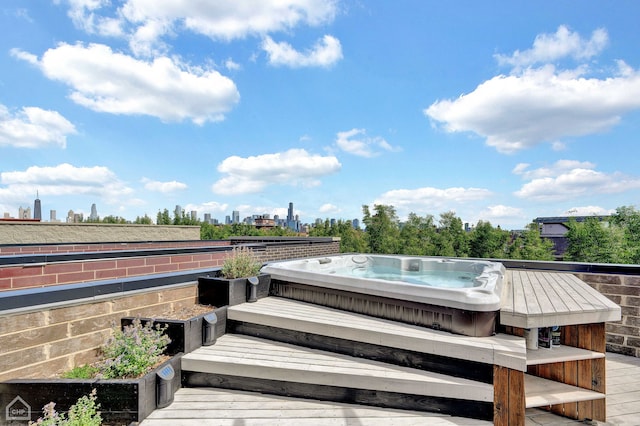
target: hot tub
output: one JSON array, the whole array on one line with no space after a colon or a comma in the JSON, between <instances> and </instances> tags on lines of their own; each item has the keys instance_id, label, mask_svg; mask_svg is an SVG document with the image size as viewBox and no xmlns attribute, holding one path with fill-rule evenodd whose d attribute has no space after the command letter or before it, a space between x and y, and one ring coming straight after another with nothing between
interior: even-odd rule
<instances>
[{"instance_id":1,"label":"hot tub","mask_svg":"<svg viewBox=\"0 0 640 426\"><path fill-rule=\"evenodd\" d=\"M505 270L502 264L490 261L385 255L348 254L269 263L262 268L262 272L271 274L271 294L379 317L425 326L444 331L473 336L488 336L494 334L500 305L500 299Z\"/></svg>"}]
</instances>

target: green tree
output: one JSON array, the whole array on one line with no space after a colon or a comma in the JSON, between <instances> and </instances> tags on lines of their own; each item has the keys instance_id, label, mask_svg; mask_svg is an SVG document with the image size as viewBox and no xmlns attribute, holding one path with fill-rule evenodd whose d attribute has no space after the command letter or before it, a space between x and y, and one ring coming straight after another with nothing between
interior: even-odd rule
<instances>
[{"instance_id":1,"label":"green tree","mask_svg":"<svg viewBox=\"0 0 640 426\"><path fill-rule=\"evenodd\" d=\"M119 224L123 224L130 223L127 220L119 216L118 216L108 215L110 216L105 216L101 221L102 223Z\"/></svg>"},{"instance_id":2,"label":"green tree","mask_svg":"<svg viewBox=\"0 0 640 426\"><path fill-rule=\"evenodd\" d=\"M476 258L502 258L506 257L506 250L510 235L509 231L504 231L499 228L494 228L490 222L481 220L471 232L469 238L469 256Z\"/></svg>"},{"instance_id":3,"label":"green tree","mask_svg":"<svg viewBox=\"0 0 640 426\"><path fill-rule=\"evenodd\" d=\"M633 207L629 206L623 206L616 209L616 213L612 215L610 225L618 227L623 236L623 241L620 253L616 256L621 263L625 263L640 264L640 212Z\"/></svg>"},{"instance_id":4,"label":"green tree","mask_svg":"<svg viewBox=\"0 0 640 426\"><path fill-rule=\"evenodd\" d=\"M513 259L534 260L541 260L550 261L554 260L554 249L553 242L547 239L541 237L538 225L535 223L530 223L524 231L513 240L509 247L509 258Z\"/></svg>"},{"instance_id":5,"label":"green tree","mask_svg":"<svg viewBox=\"0 0 640 426\"><path fill-rule=\"evenodd\" d=\"M148 225L153 224L152 220L149 216L145 214L144 217L137 216L134 222L136 224L144 224Z\"/></svg>"},{"instance_id":6,"label":"green tree","mask_svg":"<svg viewBox=\"0 0 640 426\"><path fill-rule=\"evenodd\" d=\"M374 215L371 214L368 205L363 205L363 221L366 227L367 245L372 253L387 254L394 254L399 253L400 245L400 232L398 219L394 207L387 205L374 205Z\"/></svg>"},{"instance_id":7,"label":"green tree","mask_svg":"<svg viewBox=\"0 0 640 426\"><path fill-rule=\"evenodd\" d=\"M414 213L410 213L407 220L403 225L400 232L401 250L403 254L427 256L436 254L436 246L438 238L433 216L429 215L421 217Z\"/></svg>"},{"instance_id":8,"label":"green tree","mask_svg":"<svg viewBox=\"0 0 640 426\"><path fill-rule=\"evenodd\" d=\"M438 238L435 245L436 250L435 255L441 256L468 257L468 237L463 227L462 220L456 216L452 210L447 212L441 213L438 228Z\"/></svg>"},{"instance_id":9,"label":"green tree","mask_svg":"<svg viewBox=\"0 0 640 426\"><path fill-rule=\"evenodd\" d=\"M169 210L165 208L162 212L158 211L156 223L158 225L171 225L172 223L169 212Z\"/></svg>"},{"instance_id":10,"label":"green tree","mask_svg":"<svg viewBox=\"0 0 640 426\"><path fill-rule=\"evenodd\" d=\"M606 227L604 223L594 216L593 218L588 218L583 222L578 222L573 218L568 223L569 229L565 236L568 241L568 245L564 258L565 260L582 262L599 263L618 263L624 261L619 257L624 252L622 248L624 236L619 227Z\"/></svg>"}]
</instances>

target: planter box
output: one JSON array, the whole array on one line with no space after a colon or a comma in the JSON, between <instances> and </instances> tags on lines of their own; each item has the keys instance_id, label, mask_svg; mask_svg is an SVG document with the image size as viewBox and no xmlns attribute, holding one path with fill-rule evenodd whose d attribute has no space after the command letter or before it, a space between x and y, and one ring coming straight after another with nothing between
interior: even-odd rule
<instances>
[{"instance_id":1,"label":"planter box","mask_svg":"<svg viewBox=\"0 0 640 426\"><path fill-rule=\"evenodd\" d=\"M93 389L97 389L97 402L101 405L100 409L104 424L128 424L132 422L140 422L154 410L168 405L173 399L174 392L181 387L181 354L178 354L141 378L135 379L93 379L89 380L75 379L17 379L0 383L0 424L12 424L12 419L18 424L26 424L28 420L35 421L42 416L42 407L52 401L56 403L56 412L66 411L81 397L90 393Z\"/></svg>"},{"instance_id":2,"label":"planter box","mask_svg":"<svg viewBox=\"0 0 640 426\"><path fill-rule=\"evenodd\" d=\"M198 303L215 306L232 306L249 301L251 292L251 284L248 283L248 278L226 279L218 276L212 277L198 277ZM258 280L257 290L256 295L258 299L269 296L271 278L270 274L261 274L257 276Z\"/></svg>"},{"instance_id":3,"label":"planter box","mask_svg":"<svg viewBox=\"0 0 640 426\"><path fill-rule=\"evenodd\" d=\"M153 326L159 325L166 328L165 333L172 340L164 352L168 355L174 355L178 353L189 353L205 344L211 344L211 340L214 340L224 334L226 329L226 306L214 309L209 313L204 314L184 320L179 320L156 318L140 318L143 324L149 321L153 321ZM130 325L133 321L135 317L125 317L121 319L121 326ZM217 320L217 324L211 324L209 316L211 312L215 314ZM214 327L214 330L207 330L208 327Z\"/></svg>"}]
</instances>

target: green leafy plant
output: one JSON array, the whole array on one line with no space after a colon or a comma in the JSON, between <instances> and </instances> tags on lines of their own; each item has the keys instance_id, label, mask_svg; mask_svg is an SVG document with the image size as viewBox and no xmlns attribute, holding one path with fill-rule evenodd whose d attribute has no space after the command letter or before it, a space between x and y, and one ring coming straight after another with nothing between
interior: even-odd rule
<instances>
[{"instance_id":1,"label":"green leafy plant","mask_svg":"<svg viewBox=\"0 0 640 426\"><path fill-rule=\"evenodd\" d=\"M222 277L229 279L257 276L259 274L262 264L257 258L251 249L246 247L235 247L226 257L221 270Z\"/></svg>"},{"instance_id":2,"label":"green leafy plant","mask_svg":"<svg viewBox=\"0 0 640 426\"><path fill-rule=\"evenodd\" d=\"M73 369L62 374L62 378L73 379L89 379L94 377L98 374L100 370L97 366L88 364L80 366L73 368Z\"/></svg>"},{"instance_id":3,"label":"green leafy plant","mask_svg":"<svg viewBox=\"0 0 640 426\"><path fill-rule=\"evenodd\" d=\"M166 327L153 326L151 322L146 322L143 326L140 318L135 318L131 325L115 329L113 334L102 349L105 360L102 364L100 376L104 378L130 378L137 377L145 373L158 362L165 349L170 342L170 338L164 334Z\"/></svg>"},{"instance_id":4,"label":"green leafy plant","mask_svg":"<svg viewBox=\"0 0 640 426\"><path fill-rule=\"evenodd\" d=\"M97 397L96 388L88 395L82 396L76 403L69 408L68 414L62 413L58 413L55 409L55 403L51 402L43 407L43 417L39 418L36 422L29 422L29 425L56 426L98 426L102 425L102 418L99 411L100 404L96 403Z\"/></svg>"}]
</instances>

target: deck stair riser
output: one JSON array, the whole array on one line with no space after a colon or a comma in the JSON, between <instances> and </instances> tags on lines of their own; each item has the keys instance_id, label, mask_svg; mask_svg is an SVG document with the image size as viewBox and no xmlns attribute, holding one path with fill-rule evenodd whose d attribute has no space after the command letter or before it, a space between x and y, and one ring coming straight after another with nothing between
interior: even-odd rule
<instances>
[{"instance_id":1,"label":"deck stair riser","mask_svg":"<svg viewBox=\"0 0 640 426\"><path fill-rule=\"evenodd\" d=\"M459 364L460 374L467 374L473 370L481 371L470 378L491 383L486 369L498 365L521 371L526 371L526 348L522 338L502 334L489 337L475 337L463 336L416 326L282 298L270 297L251 304L245 304L232 307L228 310L229 331L246 334L260 335L270 339L299 344L326 350L338 351L355 356L361 351L364 357L377 357L384 362L395 362L386 358L388 353L395 354L401 365L421 368L419 363L432 364L440 363L444 373L449 374L452 364ZM417 358L416 365L406 364L412 358Z\"/></svg>"},{"instance_id":2,"label":"deck stair riser","mask_svg":"<svg viewBox=\"0 0 640 426\"><path fill-rule=\"evenodd\" d=\"M218 339L215 346L203 347L182 358L182 368L186 386L210 386L257 390L264 392L291 396L310 397L351 402L407 409L446 412L459 415L463 412L470 417L490 419L492 415L493 387L489 384L363 359L246 336L228 334Z\"/></svg>"}]
</instances>

